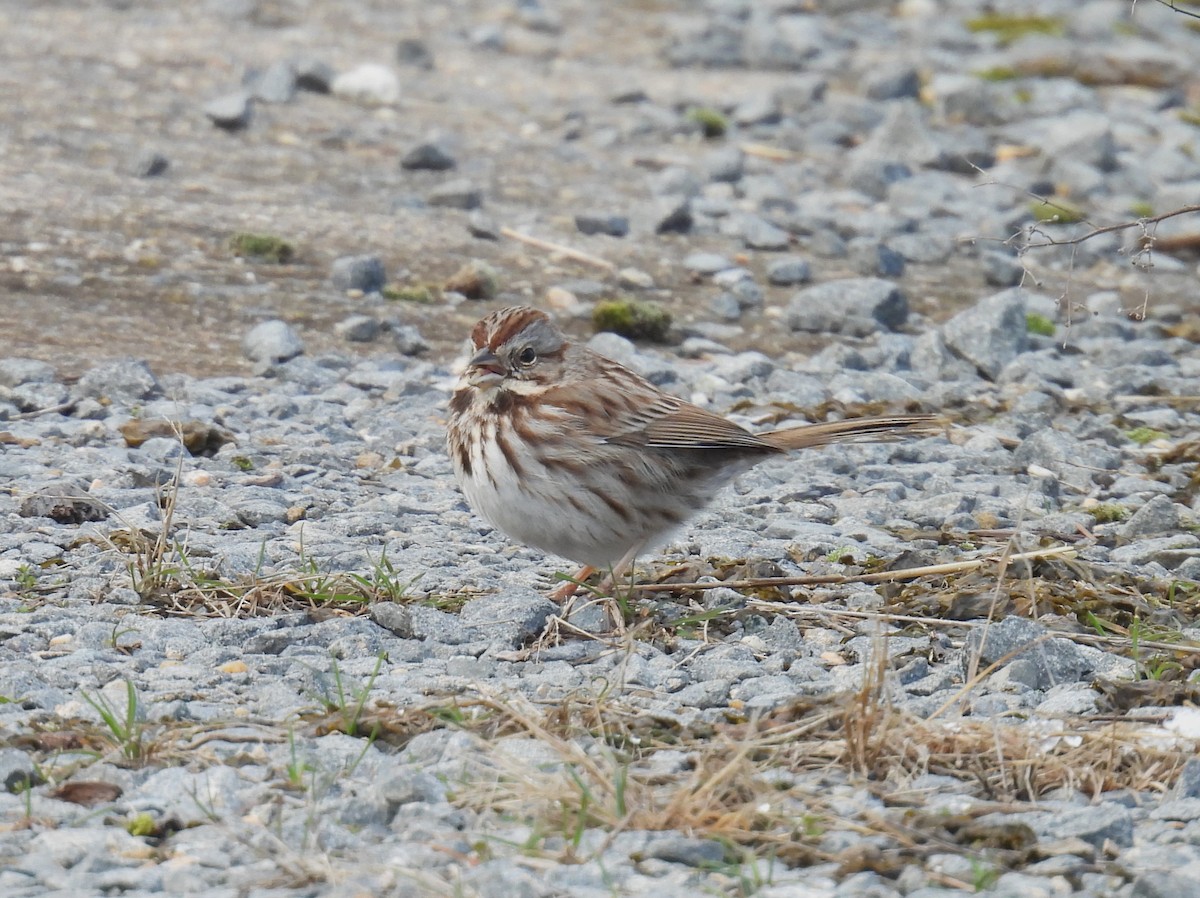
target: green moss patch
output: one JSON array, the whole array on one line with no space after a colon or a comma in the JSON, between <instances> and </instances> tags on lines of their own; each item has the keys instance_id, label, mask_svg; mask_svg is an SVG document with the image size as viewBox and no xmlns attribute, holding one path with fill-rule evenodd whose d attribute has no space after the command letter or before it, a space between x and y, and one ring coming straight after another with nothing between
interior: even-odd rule
<instances>
[{"instance_id":1,"label":"green moss patch","mask_svg":"<svg viewBox=\"0 0 1200 898\"><path fill-rule=\"evenodd\" d=\"M968 30L974 33L994 33L1001 45L1008 45L1026 36L1038 34L1053 36L1061 36L1064 32L1064 23L1060 18L1031 15L1009 15L998 13L988 13L968 20L965 24Z\"/></svg>"},{"instance_id":2,"label":"green moss patch","mask_svg":"<svg viewBox=\"0 0 1200 898\"><path fill-rule=\"evenodd\" d=\"M596 330L613 332L631 339L640 339L656 342L664 342L672 322L671 314L657 303L627 299L606 300L597 304L593 311L593 324Z\"/></svg>"},{"instance_id":3,"label":"green moss patch","mask_svg":"<svg viewBox=\"0 0 1200 898\"><path fill-rule=\"evenodd\" d=\"M234 235L230 240L230 247L236 256L283 264L293 261L295 255L294 246L284 239L270 235L241 232Z\"/></svg>"}]
</instances>

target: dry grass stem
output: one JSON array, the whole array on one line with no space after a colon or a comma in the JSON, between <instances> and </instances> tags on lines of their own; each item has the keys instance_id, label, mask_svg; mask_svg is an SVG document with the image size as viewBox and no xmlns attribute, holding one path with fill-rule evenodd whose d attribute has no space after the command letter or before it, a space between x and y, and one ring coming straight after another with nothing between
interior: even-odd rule
<instances>
[{"instance_id":1,"label":"dry grass stem","mask_svg":"<svg viewBox=\"0 0 1200 898\"><path fill-rule=\"evenodd\" d=\"M609 261L577 249L524 234L507 227L502 227L499 231L501 235L536 248L613 273L617 271L617 266Z\"/></svg>"},{"instance_id":2,"label":"dry grass stem","mask_svg":"<svg viewBox=\"0 0 1200 898\"><path fill-rule=\"evenodd\" d=\"M993 563L1005 566L1014 562L1073 557L1078 553L1074 547L1065 546L1014 554L1006 553L995 556L892 571L884 571L850 575L830 575L795 577L769 577L727 581L644 584L633 587L639 592L696 591L720 588L745 589L760 589L764 587L838 585L857 583L887 583L976 570Z\"/></svg>"},{"instance_id":3,"label":"dry grass stem","mask_svg":"<svg viewBox=\"0 0 1200 898\"><path fill-rule=\"evenodd\" d=\"M789 161L799 158L798 154L790 150L757 143L743 143L739 146L743 153L749 156L780 162Z\"/></svg>"},{"instance_id":4,"label":"dry grass stem","mask_svg":"<svg viewBox=\"0 0 1200 898\"><path fill-rule=\"evenodd\" d=\"M574 857L582 829L602 828L608 839L623 829L678 831L723 840L797 864L831 859L819 849L819 835L830 826L889 837L910 859L949 849L974 853L972 842L954 843L950 835L932 837L903 812L843 820L828 801L828 785L849 775L899 811L923 805L923 794L913 786L924 773L959 779L973 805L958 815L965 818L1030 809L1044 794L1063 787L1094 796L1116 788L1165 794L1194 748L1143 722L1044 721L1017 726L1003 719L920 719L887 702L887 657L879 646L861 689L848 696L799 700L764 717L688 727L661 720L613 696L578 697L541 709L523 699L482 697L488 737L515 735L539 742L552 760L530 765L527 753L494 753L456 793L454 801L470 808L511 816L568 838L566 853ZM660 749L686 753L687 763L666 770L651 763Z\"/></svg>"}]
</instances>

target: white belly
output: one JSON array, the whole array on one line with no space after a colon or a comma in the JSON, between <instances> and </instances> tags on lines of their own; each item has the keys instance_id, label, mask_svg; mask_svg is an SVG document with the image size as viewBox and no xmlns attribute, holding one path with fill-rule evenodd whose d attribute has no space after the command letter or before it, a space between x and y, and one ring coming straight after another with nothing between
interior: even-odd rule
<instances>
[{"instance_id":1,"label":"white belly","mask_svg":"<svg viewBox=\"0 0 1200 898\"><path fill-rule=\"evenodd\" d=\"M517 541L576 562L604 569L613 567L635 546L639 547L650 538L639 526L616 513L606 502L589 490L571 486L561 471L551 471L531 460L521 460L522 472L519 478L493 440L486 440L472 446L470 474L465 473L455 460L456 477L470 505L488 522Z\"/></svg>"}]
</instances>

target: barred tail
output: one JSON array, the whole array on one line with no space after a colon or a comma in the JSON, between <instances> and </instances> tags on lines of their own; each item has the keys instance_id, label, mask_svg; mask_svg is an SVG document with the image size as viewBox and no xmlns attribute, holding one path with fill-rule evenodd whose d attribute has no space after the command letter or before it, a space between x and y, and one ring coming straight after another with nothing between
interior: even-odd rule
<instances>
[{"instance_id":1,"label":"barred tail","mask_svg":"<svg viewBox=\"0 0 1200 898\"><path fill-rule=\"evenodd\" d=\"M782 450L790 450L822 446L838 442L859 440L873 442L888 441L910 436L929 436L944 432L947 421L936 415L895 415L862 418L799 426L775 431L760 435L763 440Z\"/></svg>"}]
</instances>

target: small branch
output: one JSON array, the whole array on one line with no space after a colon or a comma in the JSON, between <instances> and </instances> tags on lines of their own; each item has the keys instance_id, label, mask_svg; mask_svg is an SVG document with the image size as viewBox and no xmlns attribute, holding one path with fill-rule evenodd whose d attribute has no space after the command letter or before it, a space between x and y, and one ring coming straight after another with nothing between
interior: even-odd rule
<instances>
[{"instance_id":1,"label":"small branch","mask_svg":"<svg viewBox=\"0 0 1200 898\"><path fill-rule=\"evenodd\" d=\"M1113 225L1097 227L1086 233L1073 238L1058 240L1039 230L1039 234L1044 238L1045 242L1034 243L1030 242L1025 245L1032 248L1044 246L1059 245L1075 245L1104 234L1118 232L1137 227L1145 228L1177 216L1200 212L1200 204L1184 206L1155 216L1149 216ZM1055 207L1054 201L1044 198L1039 198L1048 205Z\"/></svg>"},{"instance_id":2,"label":"small branch","mask_svg":"<svg viewBox=\"0 0 1200 898\"><path fill-rule=\"evenodd\" d=\"M1157 0L1155 1L1177 13L1190 17L1200 19L1200 12L1183 9L1177 6L1177 0Z\"/></svg>"},{"instance_id":3,"label":"small branch","mask_svg":"<svg viewBox=\"0 0 1200 898\"><path fill-rule=\"evenodd\" d=\"M617 271L617 266L609 261L576 249L521 233L507 227L503 227L499 229L501 235L545 251L549 252L614 273Z\"/></svg>"}]
</instances>

